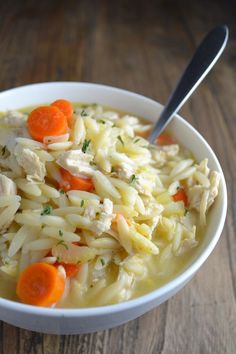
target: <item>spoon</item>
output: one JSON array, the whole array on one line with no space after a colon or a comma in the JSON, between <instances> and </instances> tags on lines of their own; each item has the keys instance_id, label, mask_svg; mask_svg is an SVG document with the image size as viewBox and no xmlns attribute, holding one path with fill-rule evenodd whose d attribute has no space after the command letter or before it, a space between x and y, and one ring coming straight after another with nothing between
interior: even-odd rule
<instances>
[{"instance_id":1,"label":"spoon","mask_svg":"<svg viewBox=\"0 0 236 354\"><path fill-rule=\"evenodd\" d=\"M225 26L219 26L209 32L198 47L171 95L170 96L166 105L163 110L148 139L150 143L154 143L156 139L173 117L180 109L189 97L202 81L217 61L222 53L228 40L228 27L224 25Z\"/></svg>"}]
</instances>

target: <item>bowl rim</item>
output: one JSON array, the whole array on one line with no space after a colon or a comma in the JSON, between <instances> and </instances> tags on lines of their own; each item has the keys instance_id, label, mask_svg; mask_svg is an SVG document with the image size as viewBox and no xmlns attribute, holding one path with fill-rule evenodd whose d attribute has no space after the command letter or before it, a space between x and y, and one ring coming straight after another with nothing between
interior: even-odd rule
<instances>
[{"instance_id":1,"label":"bowl rim","mask_svg":"<svg viewBox=\"0 0 236 354\"><path fill-rule=\"evenodd\" d=\"M188 267L177 276L162 286L148 293L133 299L127 300L123 302L115 304L102 306L82 308L55 308L39 307L18 302L0 297L0 307L21 313L30 314L41 316L60 317L89 317L98 315L102 315L126 311L126 310L138 307L143 304L152 302L179 287L190 279L203 264L214 249L219 239L223 229L226 217L227 207L227 193L226 184L223 172L219 162L214 152L210 146L200 133L189 123L178 114L174 117L193 132L204 143L209 152L212 156L221 174L222 194L222 203L223 201L222 212L218 224L217 231L210 241L189 267ZM102 84L76 81L53 81L49 82L42 82L24 85L8 89L0 92L0 97L22 89L44 86L75 86L101 88L115 92L125 94L152 103L156 104L163 107L158 101L137 93L124 89Z\"/></svg>"}]
</instances>

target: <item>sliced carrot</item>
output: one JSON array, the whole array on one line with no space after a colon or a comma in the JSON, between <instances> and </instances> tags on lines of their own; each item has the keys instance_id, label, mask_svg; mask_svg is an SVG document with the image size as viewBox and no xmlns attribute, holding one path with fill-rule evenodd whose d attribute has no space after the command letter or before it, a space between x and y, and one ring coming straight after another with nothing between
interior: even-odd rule
<instances>
[{"instance_id":1,"label":"sliced carrot","mask_svg":"<svg viewBox=\"0 0 236 354\"><path fill-rule=\"evenodd\" d=\"M60 265L64 267L66 274L66 276L70 278L75 276L79 270L81 266L82 265L71 263L57 262L53 264L54 266L58 267Z\"/></svg>"},{"instance_id":2,"label":"sliced carrot","mask_svg":"<svg viewBox=\"0 0 236 354\"><path fill-rule=\"evenodd\" d=\"M65 134L68 130L67 118L57 107L49 106L42 106L33 110L30 114L27 122L28 128L30 134L34 139L38 141L43 141L44 136L53 136Z\"/></svg>"},{"instance_id":3,"label":"sliced carrot","mask_svg":"<svg viewBox=\"0 0 236 354\"><path fill-rule=\"evenodd\" d=\"M57 268L52 265L45 263L34 263L26 268L21 274L18 281L16 291L19 298L22 302L27 304L39 306L50 306L57 302L61 297L64 291L65 287L65 280L62 275L58 272Z\"/></svg>"},{"instance_id":4,"label":"sliced carrot","mask_svg":"<svg viewBox=\"0 0 236 354\"><path fill-rule=\"evenodd\" d=\"M167 133L163 133L157 138L156 143L159 145L170 145L175 143L175 142L171 135Z\"/></svg>"},{"instance_id":5,"label":"sliced carrot","mask_svg":"<svg viewBox=\"0 0 236 354\"><path fill-rule=\"evenodd\" d=\"M60 168L60 172L62 177L62 181L60 183L59 187L65 191L73 190L92 191L94 188L93 183L91 178L84 177L84 178L71 175L68 171L62 168Z\"/></svg>"},{"instance_id":6,"label":"sliced carrot","mask_svg":"<svg viewBox=\"0 0 236 354\"><path fill-rule=\"evenodd\" d=\"M182 188L181 188L176 192L177 193L172 196L174 201L176 202L179 201L183 201L186 208L188 205L188 200L187 195L184 189Z\"/></svg>"},{"instance_id":7,"label":"sliced carrot","mask_svg":"<svg viewBox=\"0 0 236 354\"><path fill-rule=\"evenodd\" d=\"M55 101L50 105L57 107L67 118L67 119L69 126L72 124L73 106L68 100L63 99L59 99Z\"/></svg>"},{"instance_id":8,"label":"sliced carrot","mask_svg":"<svg viewBox=\"0 0 236 354\"><path fill-rule=\"evenodd\" d=\"M136 135L146 139L150 134L151 130L145 130L147 131L142 131L136 132Z\"/></svg>"}]
</instances>

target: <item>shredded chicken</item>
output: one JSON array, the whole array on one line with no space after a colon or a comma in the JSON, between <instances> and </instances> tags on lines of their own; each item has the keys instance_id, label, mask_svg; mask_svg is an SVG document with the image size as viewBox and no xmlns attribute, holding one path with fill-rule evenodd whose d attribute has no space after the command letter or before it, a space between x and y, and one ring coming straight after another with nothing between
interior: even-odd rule
<instances>
[{"instance_id":1,"label":"shredded chicken","mask_svg":"<svg viewBox=\"0 0 236 354\"><path fill-rule=\"evenodd\" d=\"M179 151L179 146L176 144L171 144L173 145L169 145L159 146L154 148L153 147L151 151L152 153L152 157L153 159L156 163L157 167L160 167L164 165L168 159L169 158L171 158L177 155Z\"/></svg>"},{"instance_id":2,"label":"shredded chicken","mask_svg":"<svg viewBox=\"0 0 236 354\"><path fill-rule=\"evenodd\" d=\"M206 188L200 185L195 185L187 190L187 194L189 203L189 209L194 209L198 211L200 211L200 206L204 191L209 190L209 194L207 202L207 211L209 208L213 203L215 199L218 194L218 191L220 179L220 175L219 173L215 171L211 171L210 176L209 174L210 187L206 189Z\"/></svg>"},{"instance_id":3,"label":"shredded chicken","mask_svg":"<svg viewBox=\"0 0 236 354\"><path fill-rule=\"evenodd\" d=\"M3 121L4 124L11 127L22 127L25 125L26 119L27 116L24 114L18 111L11 110L7 112L6 116L4 116Z\"/></svg>"},{"instance_id":4,"label":"shredded chicken","mask_svg":"<svg viewBox=\"0 0 236 354\"><path fill-rule=\"evenodd\" d=\"M119 165L119 167L115 170L117 170L117 174L119 178L124 179L128 179L133 175L134 175L135 170L134 170L133 166L130 165L124 162Z\"/></svg>"},{"instance_id":5,"label":"shredded chicken","mask_svg":"<svg viewBox=\"0 0 236 354\"><path fill-rule=\"evenodd\" d=\"M16 185L11 179L2 174L0 174L0 196L7 196L16 195L17 190ZM0 225L1 223L0 230L0 234L4 234L7 230L8 228L11 224L14 218L16 212L20 205L20 203L15 203L15 206L13 206L13 210L10 213L7 221L2 219L1 218L1 213L4 212L5 208L0 208Z\"/></svg>"},{"instance_id":6,"label":"shredded chicken","mask_svg":"<svg viewBox=\"0 0 236 354\"><path fill-rule=\"evenodd\" d=\"M106 232L110 229L112 221L114 217L113 210L113 204L111 200L105 197L101 211L102 210L99 216L99 219L93 221L92 230L94 232L98 235L100 235L105 232Z\"/></svg>"},{"instance_id":7,"label":"shredded chicken","mask_svg":"<svg viewBox=\"0 0 236 354\"><path fill-rule=\"evenodd\" d=\"M67 151L61 154L59 158L57 160L57 164L59 165L68 171L73 175L79 174L81 173L88 176L92 176L95 170L93 166L90 165L90 163L93 159L92 155L87 153L83 153L82 150L70 150L72 151Z\"/></svg>"},{"instance_id":8,"label":"shredded chicken","mask_svg":"<svg viewBox=\"0 0 236 354\"><path fill-rule=\"evenodd\" d=\"M28 181L29 180L44 181L44 178L46 174L46 170L45 165L43 162L41 162L37 154L30 150L30 149L22 147L21 145L17 144L14 150L14 154L18 163L24 170L27 176Z\"/></svg>"}]
</instances>

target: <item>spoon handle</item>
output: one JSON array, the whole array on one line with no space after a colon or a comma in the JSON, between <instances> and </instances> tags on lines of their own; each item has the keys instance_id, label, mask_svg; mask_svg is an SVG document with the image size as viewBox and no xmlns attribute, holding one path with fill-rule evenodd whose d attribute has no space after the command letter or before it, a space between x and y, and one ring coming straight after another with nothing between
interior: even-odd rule
<instances>
[{"instance_id":1,"label":"spoon handle","mask_svg":"<svg viewBox=\"0 0 236 354\"><path fill-rule=\"evenodd\" d=\"M222 53L226 45L228 38L228 26L219 26L208 33L197 49L174 90L169 98L169 99L151 133L148 139L150 143L154 143L156 139L166 126L173 116L174 114L178 112L188 98L201 82L216 62Z\"/></svg>"}]
</instances>

